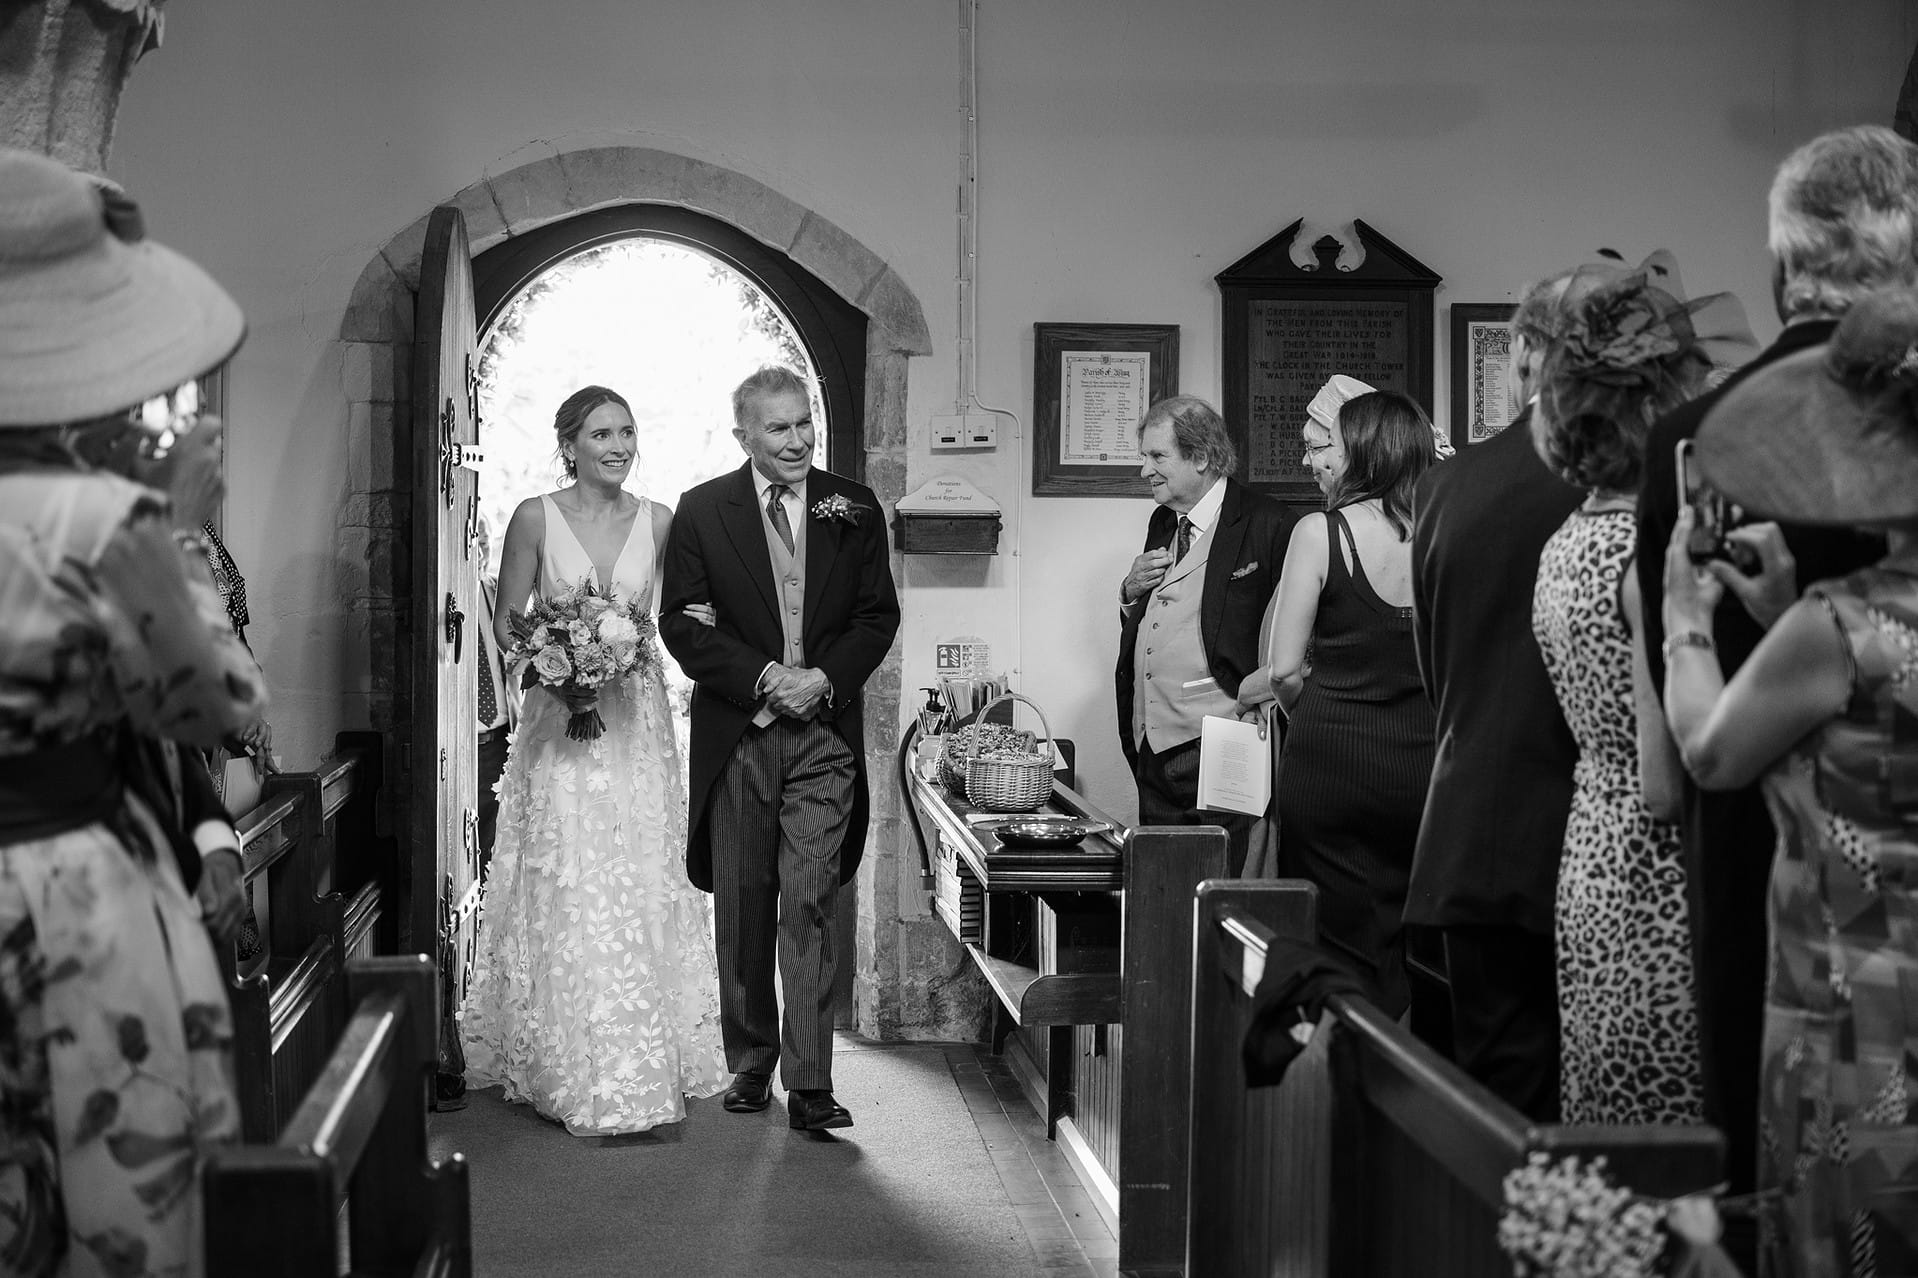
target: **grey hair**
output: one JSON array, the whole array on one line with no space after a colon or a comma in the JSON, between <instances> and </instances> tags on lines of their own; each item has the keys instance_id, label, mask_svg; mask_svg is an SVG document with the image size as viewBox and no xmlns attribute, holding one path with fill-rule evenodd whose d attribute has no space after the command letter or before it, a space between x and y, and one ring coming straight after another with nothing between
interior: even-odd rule
<instances>
[{"instance_id":1,"label":"grey hair","mask_svg":"<svg viewBox=\"0 0 1918 1278\"><path fill-rule=\"evenodd\" d=\"M1918 147L1882 125L1862 125L1827 133L1797 148L1779 167L1769 195L1769 249L1783 271L1779 306L1785 317L1842 314L1859 296L1884 286L1918 281Z\"/></svg>"},{"instance_id":2,"label":"grey hair","mask_svg":"<svg viewBox=\"0 0 1918 1278\"><path fill-rule=\"evenodd\" d=\"M1568 284L1575 272L1569 268L1544 277L1526 286L1510 323L1513 333L1542 348L1549 345L1563 328L1566 308L1564 304Z\"/></svg>"},{"instance_id":3,"label":"grey hair","mask_svg":"<svg viewBox=\"0 0 1918 1278\"><path fill-rule=\"evenodd\" d=\"M736 427L745 428L750 424L748 415L755 401L762 397L794 391L811 402L811 387L803 376L790 366L782 364L764 364L744 379L735 389L732 396L732 410Z\"/></svg>"},{"instance_id":4,"label":"grey hair","mask_svg":"<svg viewBox=\"0 0 1918 1278\"><path fill-rule=\"evenodd\" d=\"M1195 396L1181 395L1162 399L1150 405L1137 430L1141 437L1149 427L1162 423L1171 424L1180 456L1190 461L1196 454L1205 456L1206 468L1219 475L1229 475L1236 469L1236 450L1220 414L1207 402Z\"/></svg>"}]
</instances>

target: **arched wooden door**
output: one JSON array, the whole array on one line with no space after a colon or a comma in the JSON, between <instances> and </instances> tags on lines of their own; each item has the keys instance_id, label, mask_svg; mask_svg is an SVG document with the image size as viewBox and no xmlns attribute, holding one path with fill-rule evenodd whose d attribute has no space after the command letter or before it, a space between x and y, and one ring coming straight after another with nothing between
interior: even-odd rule
<instances>
[{"instance_id":1,"label":"arched wooden door","mask_svg":"<svg viewBox=\"0 0 1918 1278\"><path fill-rule=\"evenodd\" d=\"M472 631L477 622L477 375L471 262L463 215L453 206L441 206L429 218L416 306L413 369L411 510L413 634L407 756L410 763L409 837L400 895L401 951L432 954L440 964L440 1073L452 1077L464 1072L452 1015L462 994L477 923L478 875L475 643ZM399 654L374 653L374 659L400 660Z\"/></svg>"}]
</instances>

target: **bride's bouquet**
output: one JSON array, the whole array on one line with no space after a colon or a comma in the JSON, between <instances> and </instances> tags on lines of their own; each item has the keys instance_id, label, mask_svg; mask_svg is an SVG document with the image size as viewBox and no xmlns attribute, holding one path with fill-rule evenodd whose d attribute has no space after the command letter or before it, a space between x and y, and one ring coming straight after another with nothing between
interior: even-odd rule
<instances>
[{"instance_id":1,"label":"bride's bouquet","mask_svg":"<svg viewBox=\"0 0 1918 1278\"><path fill-rule=\"evenodd\" d=\"M579 742L601 737L605 724L597 709L599 691L641 669L660 672L655 624L643 598L620 602L616 591L600 587L590 575L553 599L538 598L526 612L510 611L509 627L514 643L507 660L525 663L521 689L544 686L565 701L572 711L566 736Z\"/></svg>"}]
</instances>

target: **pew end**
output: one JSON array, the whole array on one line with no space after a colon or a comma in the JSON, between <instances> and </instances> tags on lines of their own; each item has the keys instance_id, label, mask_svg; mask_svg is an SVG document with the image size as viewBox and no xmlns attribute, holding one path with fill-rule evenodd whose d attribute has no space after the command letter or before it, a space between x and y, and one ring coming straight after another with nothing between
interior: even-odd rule
<instances>
[{"instance_id":1,"label":"pew end","mask_svg":"<svg viewBox=\"0 0 1918 1278\"><path fill-rule=\"evenodd\" d=\"M1662 1198L1708 1191L1723 1177L1723 1137L1712 1128L1536 1126L1363 999L1334 996L1312 1046L1295 1059L1279 1087L1247 1088L1240 1054L1268 944L1277 937L1309 941L1315 936L1315 891L1304 882L1221 880L1200 884L1195 899L1190 1167L1186 1272L1188 1278L1276 1273L1344 1276L1509 1275L1513 1265L1496 1244L1505 1175L1538 1150L1552 1156L1605 1157L1611 1180L1640 1194Z\"/></svg>"},{"instance_id":2,"label":"pew end","mask_svg":"<svg viewBox=\"0 0 1918 1278\"><path fill-rule=\"evenodd\" d=\"M345 1206L352 1275L469 1278L471 1270L469 1189L466 1162L457 1154L435 1164L427 1154L426 1121L436 1061L434 965L423 955L356 960L347 967L347 987L356 1009L322 1071L274 1143L236 1146L213 1153L203 1171L208 1278L277 1274L293 1278L336 1278L340 1270L339 1219Z\"/></svg>"}]
</instances>

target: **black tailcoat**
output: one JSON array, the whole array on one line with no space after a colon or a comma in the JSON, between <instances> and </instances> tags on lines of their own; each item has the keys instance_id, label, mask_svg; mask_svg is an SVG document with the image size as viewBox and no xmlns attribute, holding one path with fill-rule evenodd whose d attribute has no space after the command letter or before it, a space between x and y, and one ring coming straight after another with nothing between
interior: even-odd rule
<instances>
[{"instance_id":1,"label":"black tailcoat","mask_svg":"<svg viewBox=\"0 0 1918 1278\"><path fill-rule=\"evenodd\" d=\"M783 661L784 639L777 611L772 563L749 464L685 492L673 521L665 555L658 629L667 649L696 685L692 700L687 871L695 887L713 890L708 812L713 787L756 711L755 684L768 662ZM828 675L834 699L821 713L853 751L856 769L852 814L840 855L841 882L851 881L863 853L869 805L863 734L862 687L887 654L899 625L900 609L890 568L883 510L870 488L818 468L807 475L806 579L802 631L805 663ZM818 516L812 507L840 495L860 512L856 523ZM686 604L712 603L718 624L708 627L684 615Z\"/></svg>"},{"instance_id":2,"label":"black tailcoat","mask_svg":"<svg viewBox=\"0 0 1918 1278\"><path fill-rule=\"evenodd\" d=\"M1532 446L1528 408L1505 431L1428 470L1416 489L1412 557L1415 639L1421 677L1436 709L1437 742L1433 772L1408 890L1406 922L1426 926L1504 926L1552 936L1557 872L1571 800L1577 749L1543 664L1532 630L1532 599L1541 549L1584 496L1550 472Z\"/></svg>"}]
</instances>

